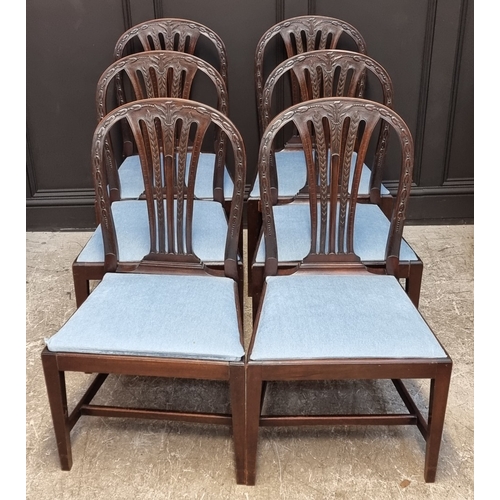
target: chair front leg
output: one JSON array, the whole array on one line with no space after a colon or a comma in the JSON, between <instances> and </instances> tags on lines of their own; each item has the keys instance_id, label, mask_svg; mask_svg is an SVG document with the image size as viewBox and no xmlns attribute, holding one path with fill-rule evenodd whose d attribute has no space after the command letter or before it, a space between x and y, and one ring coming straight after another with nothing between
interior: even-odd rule
<instances>
[{"instance_id":1,"label":"chair front leg","mask_svg":"<svg viewBox=\"0 0 500 500\"><path fill-rule=\"evenodd\" d=\"M59 456L61 469L69 471L72 466L72 457L70 435L70 427L68 417L68 410L64 372L59 371L57 367L57 359L55 354L45 349L42 353L42 362L47 391Z\"/></svg>"},{"instance_id":2,"label":"chair front leg","mask_svg":"<svg viewBox=\"0 0 500 500\"><path fill-rule=\"evenodd\" d=\"M259 424L261 409L262 388L263 384L260 372L260 367L248 365L247 368L247 379L246 430L246 451L247 485L254 485L256 478L256 467L257 451Z\"/></svg>"},{"instance_id":3,"label":"chair front leg","mask_svg":"<svg viewBox=\"0 0 500 500\"><path fill-rule=\"evenodd\" d=\"M245 434L246 430L245 423L246 418L245 411L245 368L243 364L234 364L230 366L230 389L231 401L232 423L232 428L235 456L237 484L246 484L246 463L245 440Z\"/></svg>"},{"instance_id":4,"label":"chair front leg","mask_svg":"<svg viewBox=\"0 0 500 500\"><path fill-rule=\"evenodd\" d=\"M428 430L426 442L426 447L424 477L426 482L435 482L439 453L441 442L449 388L451 375L452 362L448 364L444 364L439 367L439 372L436 378L431 380L431 384L428 421Z\"/></svg>"}]
</instances>

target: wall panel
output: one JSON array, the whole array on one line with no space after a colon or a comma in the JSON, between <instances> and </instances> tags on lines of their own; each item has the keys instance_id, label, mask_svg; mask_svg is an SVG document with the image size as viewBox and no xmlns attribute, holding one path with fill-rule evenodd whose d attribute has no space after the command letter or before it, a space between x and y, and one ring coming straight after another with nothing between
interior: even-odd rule
<instances>
[{"instance_id":1,"label":"wall panel","mask_svg":"<svg viewBox=\"0 0 500 500\"><path fill-rule=\"evenodd\" d=\"M96 125L95 96L96 83L101 73L112 60L114 42L124 29L121 3L116 1L87 0L83 2L69 2L62 0L47 0L43 2L27 0L27 31L26 44L27 120L29 160L27 166L31 195L27 200L27 227L44 228L63 226L87 227L94 222L93 207L94 201L90 165L90 142ZM71 215L72 210L81 215L84 206L85 216L81 218ZM60 211L57 218L52 215Z\"/></svg>"},{"instance_id":2,"label":"wall panel","mask_svg":"<svg viewBox=\"0 0 500 500\"><path fill-rule=\"evenodd\" d=\"M284 18L306 14L328 15L345 20L360 30L366 40L369 54L385 66L391 75L395 88L395 108L410 125L416 144L416 164L409 217L415 222L471 221L473 214L473 97L473 0L379 0L373 3L362 0L254 0L250 2L235 2L230 0L90 0L69 2L62 0L27 1L27 225L29 229L48 229L90 227L94 225L93 196L89 157L90 141L95 125L94 96L96 83L101 73L111 63L114 44L119 35L130 26L155 17L184 17L203 23L217 32L223 40L228 50L230 117L240 129L245 141L249 162L249 182L255 171L258 143L253 71L254 53L258 40L265 30ZM389 155L386 182L390 187L394 181L393 158Z\"/></svg>"},{"instance_id":3,"label":"wall panel","mask_svg":"<svg viewBox=\"0 0 500 500\"><path fill-rule=\"evenodd\" d=\"M474 80L474 74L472 70L474 66L473 41L473 11L469 2L464 11L465 16L457 58L457 66L454 73L455 74L453 90L455 94L454 106L450 114L450 141L444 177L445 182L461 181L468 181L469 185L473 187L474 141L474 124L473 120L474 110L473 92Z\"/></svg>"}]
</instances>

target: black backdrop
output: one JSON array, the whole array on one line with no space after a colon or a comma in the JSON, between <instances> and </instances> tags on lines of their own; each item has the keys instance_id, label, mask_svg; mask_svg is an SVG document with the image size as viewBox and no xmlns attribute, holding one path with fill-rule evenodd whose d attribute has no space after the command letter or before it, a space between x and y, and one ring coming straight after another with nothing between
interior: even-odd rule
<instances>
[{"instance_id":1,"label":"black backdrop","mask_svg":"<svg viewBox=\"0 0 500 500\"><path fill-rule=\"evenodd\" d=\"M241 0L88 0L77 2L62 0L26 0L27 163L27 230L50 230L94 227L93 193L90 171L90 142L96 123L94 104L96 83L100 75L111 62L114 45L120 34L134 24L157 17L178 17L191 19L207 25L221 36L228 50L230 116L244 136L249 163L249 180L255 170L257 147L257 120L254 95L253 61L256 44L264 31L281 19L306 14L327 15L345 20L355 26L365 37L369 55L380 62L391 75L395 89L395 108L411 128L416 144L416 164L408 218L411 223L460 223L473 221L473 0L253 0L249 2ZM388 187L394 181L389 170L386 180Z\"/></svg>"}]
</instances>

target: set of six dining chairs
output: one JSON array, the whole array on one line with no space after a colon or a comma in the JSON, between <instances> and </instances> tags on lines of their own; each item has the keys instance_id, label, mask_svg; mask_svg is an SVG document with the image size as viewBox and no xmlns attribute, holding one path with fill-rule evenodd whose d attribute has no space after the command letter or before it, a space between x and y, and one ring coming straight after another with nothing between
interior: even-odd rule
<instances>
[{"instance_id":1,"label":"set of six dining chairs","mask_svg":"<svg viewBox=\"0 0 500 500\"><path fill-rule=\"evenodd\" d=\"M416 425L426 441L424 476L427 483L435 480L452 366L452 361L418 310L423 263L402 236L413 170L413 142L410 129L394 109L392 81L386 70L367 54L366 42L355 28L342 20L318 16L304 16L285 20L265 31L255 50L255 81L260 143L257 169L250 192L246 193L247 163L243 137L229 117L228 62L223 40L206 26L186 19L157 19L129 28L116 43L113 62L97 82L96 103L98 123L90 146L98 226L72 265L77 309L71 318L47 342L41 356L62 470L70 470L72 463L70 432L81 416L150 418L231 425L234 444L237 483L255 485L259 427L264 426L339 425ZM310 407L296 415L269 415L263 410L268 383L286 381L351 381L391 379L405 411L384 414L339 412L318 415ZM93 399L110 374L228 381L230 410L227 414L94 404ZM97 374L78 404L69 413L65 383L65 371ZM406 379L430 379L428 416L414 401ZM389 189L383 182L389 142L399 153L390 173L396 172L397 183ZM243 335L243 306L246 289L252 302L253 333ZM265 57L270 46L276 55L283 46L284 59L266 75ZM217 52L218 68L195 54L205 42ZM366 98L367 91L380 97L379 101ZM206 103L205 94L216 104ZM91 292L91 281L99 281Z\"/></svg>"}]
</instances>

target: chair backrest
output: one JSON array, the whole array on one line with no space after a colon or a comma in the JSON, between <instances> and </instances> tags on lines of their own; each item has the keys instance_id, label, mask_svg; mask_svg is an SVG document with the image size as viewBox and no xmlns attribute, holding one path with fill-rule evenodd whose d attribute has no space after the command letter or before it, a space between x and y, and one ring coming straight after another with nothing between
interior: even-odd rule
<instances>
[{"instance_id":1,"label":"chair backrest","mask_svg":"<svg viewBox=\"0 0 500 500\"><path fill-rule=\"evenodd\" d=\"M261 116L262 97L263 87L267 77L265 73L264 62L267 47L273 40L280 39L284 45L286 55L281 59L286 59L298 54L315 50L327 49L346 48L365 54L367 53L366 44L362 35L355 27L342 20L325 16L307 15L290 18L274 25L261 36L256 48L254 66L255 81L257 105L259 117ZM292 104L298 103L297 89L292 78ZM262 134L264 129L260 123L260 133Z\"/></svg>"},{"instance_id":2,"label":"chair backrest","mask_svg":"<svg viewBox=\"0 0 500 500\"><path fill-rule=\"evenodd\" d=\"M138 148L144 184L149 224L150 242L150 253L146 255L136 269L144 272L159 267L171 272L189 267L194 271L205 271L205 266L193 252L192 241L194 194L198 162L204 137L210 127L219 128L230 145L235 167L234 187L229 217L224 262L224 274L238 280L237 257L243 206L244 185L246 166L246 156L243 141L239 132L227 117L215 109L197 102L176 98L152 98L125 104L107 114L97 126L92 143L92 166L94 183L104 243L106 272L116 270L119 259L119 251L111 207L111 202L107 187L105 150L106 138L115 126L120 126L121 121L126 119ZM193 140L190 146L190 136Z\"/></svg>"},{"instance_id":3,"label":"chair backrest","mask_svg":"<svg viewBox=\"0 0 500 500\"><path fill-rule=\"evenodd\" d=\"M270 123L261 141L258 164L266 256L265 269L266 275L276 274L279 255L273 217L273 197L271 193L270 170L273 154L273 142L282 128L291 122L297 128L304 152L307 171L311 232L311 242L310 253L298 267L327 268L333 266L350 266L360 262L354 251L354 223L362 168L374 132L381 121L388 123L399 139L401 154L401 167L398 188L386 246L386 266L389 273L394 274L399 265L399 254L406 209L410 191L414 158L413 140L408 127L399 115L384 105L363 99L347 97L333 97L314 100L292 106L275 117ZM356 142L358 146L356 160L352 163ZM351 176L354 181L349 185Z\"/></svg>"},{"instance_id":4,"label":"chair backrest","mask_svg":"<svg viewBox=\"0 0 500 500\"><path fill-rule=\"evenodd\" d=\"M211 65L195 56L180 52L161 50L132 54L116 61L107 68L101 76L97 84L96 99L97 116L100 121L112 108L109 104L111 91L115 83L125 84L122 88L122 104L146 98L162 97L191 98L192 85L205 74L206 76L202 82L206 87L207 80L213 87L215 91L214 107L227 116L228 112L228 98L226 85L221 75ZM214 198L223 202L223 191L225 142L223 133L217 137L215 142L216 162L214 181ZM113 201L120 199L120 192L117 167L111 145L108 145L108 172L107 176ZM129 127L123 126L122 134L123 142L123 156L130 156L133 152L135 146L131 140ZM129 86L129 91L125 93L124 88Z\"/></svg>"},{"instance_id":5,"label":"chair backrest","mask_svg":"<svg viewBox=\"0 0 500 500\"><path fill-rule=\"evenodd\" d=\"M192 20L176 18L162 18L151 20L135 25L122 34L116 43L113 57L117 60L128 54L144 51L159 50L169 50L195 54L195 50L202 39L206 40L215 50L216 67L227 85L228 81L228 64L226 48L220 36L208 27Z\"/></svg>"},{"instance_id":6,"label":"chair backrest","mask_svg":"<svg viewBox=\"0 0 500 500\"><path fill-rule=\"evenodd\" d=\"M304 53L293 56L279 64L270 74L263 88L262 112L261 121L264 128L268 125L272 115L276 87L279 81L293 75L298 87L298 102L327 97L363 97L366 83L374 84L380 88L380 101L389 108L393 108L393 84L388 72L376 61L364 54L332 49L324 49ZM383 170L383 163L388 144L389 132L389 126L385 121L380 128L379 137L371 166L371 179L370 183L372 202L378 203L380 194ZM273 173L272 178L273 182L277 182L277 176Z\"/></svg>"},{"instance_id":7,"label":"chair backrest","mask_svg":"<svg viewBox=\"0 0 500 500\"><path fill-rule=\"evenodd\" d=\"M189 99L198 72L205 74L212 83L217 95L217 109L228 116L228 96L226 84L219 72L210 64L196 56L185 53L168 50L153 50L148 52L132 54L116 61L105 70L98 81L96 95L96 102L98 121L109 112L109 95L119 75L122 82L130 84L130 93L122 93L122 102L118 102L117 105L141 99L159 97L175 97Z\"/></svg>"}]
</instances>

